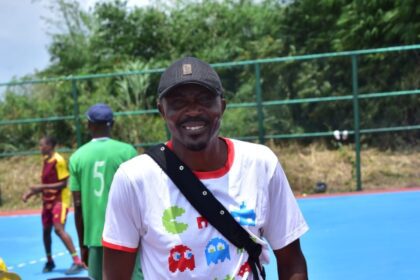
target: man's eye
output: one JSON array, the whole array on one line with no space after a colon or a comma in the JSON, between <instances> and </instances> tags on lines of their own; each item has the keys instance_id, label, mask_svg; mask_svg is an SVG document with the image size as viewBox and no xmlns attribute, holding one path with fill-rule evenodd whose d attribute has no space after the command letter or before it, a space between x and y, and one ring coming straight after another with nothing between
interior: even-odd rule
<instances>
[{"instance_id":1,"label":"man's eye","mask_svg":"<svg viewBox=\"0 0 420 280\"><path fill-rule=\"evenodd\" d=\"M200 98L199 101L202 104L207 104L205 105L213 103L215 100L214 96L204 96Z\"/></svg>"},{"instance_id":2,"label":"man's eye","mask_svg":"<svg viewBox=\"0 0 420 280\"><path fill-rule=\"evenodd\" d=\"M173 100L169 103L174 107L179 108L185 106L186 102L184 100L176 99L174 100Z\"/></svg>"}]
</instances>

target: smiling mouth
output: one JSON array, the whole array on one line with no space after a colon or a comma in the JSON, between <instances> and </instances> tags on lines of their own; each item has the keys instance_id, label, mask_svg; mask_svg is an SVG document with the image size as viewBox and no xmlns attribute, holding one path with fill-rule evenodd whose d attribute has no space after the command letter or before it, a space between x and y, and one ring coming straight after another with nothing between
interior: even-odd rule
<instances>
[{"instance_id":1,"label":"smiling mouth","mask_svg":"<svg viewBox=\"0 0 420 280\"><path fill-rule=\"evenodd\" d=\"M204 125L199 125L201 126L184 126L185 129L191 131L195 131L200 129L204 127Z\"/></svg>"},{"instance_id":2,"label":"smiling mouth","mask_svg":"<svg viewBox=\"0 0 420 280\"><path fill-rule=\"evenodd\" d=\"M191 133L198 133L204 130L206 126L206 123L203 121L186 121L188 122L184 122L181 126L183 129Z\"/></svg>"}]
</instances>

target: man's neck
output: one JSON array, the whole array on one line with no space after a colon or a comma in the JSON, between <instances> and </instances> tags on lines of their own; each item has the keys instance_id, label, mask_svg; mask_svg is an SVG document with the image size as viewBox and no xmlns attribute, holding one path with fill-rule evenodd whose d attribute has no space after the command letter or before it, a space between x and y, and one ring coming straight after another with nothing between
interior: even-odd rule
<instances>
[{"instance_id":1,"label":"man's neck","mask_svg":"<svg viewBox=\"0 0 420 280\"><path fill-rule=\"evenodd\" d=\"M110 138L110 133L104 132L95 132L97 133L92 133L92 139L99 138Z\"/></svg>"},{"instance_id":2,"label":"man's neck","mask_svg":"<svg viewBox=\"0 0 420 280\"><path fill-rule=\"evenodd\" d=\"M217 138L210 142L206 148L200 151L195 151L187 149L179 143L173 143L174 152L188 167L194 171L199 171L204 172L209 171L213 171L223 167L227 160L228 154L228 150L226 142L222 138Z\"/></svg>"},{"instance_id":3,"label":"man's neck","mask_svg":"<svg viewBox=\"0 0 420 280\"><path fill-rule=\"evenodd\" d=\"M52 151L44 155L43 156L44 160L50 160L53 156L55 152L56 151Z\"/></svg>"},{"instance_id":4,"label":"man's neck","mask_svg":"<svg viewBox=\"0 0 420 280\"><path fill-rule=\"evenodd\" d=\"M110 137L109 136L105 136L103 137L94 137L93 136L92 141L102 140L105 139L110 139Z\"/></svg>"}]
</instances>

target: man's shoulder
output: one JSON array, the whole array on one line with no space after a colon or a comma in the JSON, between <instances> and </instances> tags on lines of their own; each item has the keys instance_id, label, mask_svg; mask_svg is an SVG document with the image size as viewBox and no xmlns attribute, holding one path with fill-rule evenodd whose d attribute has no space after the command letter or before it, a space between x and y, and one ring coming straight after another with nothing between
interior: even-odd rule
<instances>
[{"instance_id":1,"label":"man's shoulder","mask_svg":"<svg viewBox=\"0 0 420 280\"><path fill-rule=\"evenodd\" d=\"M89 141L91 142L88 142L84 144L78 148L76 150L70 157L70 160L74 158L80 157L79 156L84 154L85 150L88 150L90 145L93 142Z\"/></svg>"},{"instance_id":2,"label":"man's shoulder","mask_svg":"<svg viewBox=\"0 0 420 280\"><path fill-rule=\"evenodd\" d=\"M131 168L135 166L142 166L150 164L150 162L153 162L153 159L147 155L145 154L141 154L137 156L128 160L120 165L123 166L125 167L123 168Z\"/></svg>"},{"instance_id":3,"label":"man's shoulder","mask_svg":"<svg viewBox=\"0 0 420 280\"><path fill-rule=\"evenodd\" d=\"M120 169L121 169L127 174L150 174L159 171L159 168L152 158L145 154L141 154L124 162L120 165Z\"/></svg>"},{"instance_id":4,"label":"man's shoulder","mask_svg":"<svg viewBox=\"0 0 420 280\"><path fill-rule=\"evenodd\" d=\"M227 138L229 140L233 143L234 148L235 152L235 155L237 155L255 158L263 158L261 159L268 158L273 158L273 157L277 159L276 155L274 153L268 146L256 143L249 142L240 140Z\"/></svg>"},{"instance_id":5,"label":"man's shoulder","mask_svg":"<svg viewBox=\"0 0 420 280\"><path fill-rule=\"evenodd\" d=\"M111 143L115 145L128 146L132 147L132 145L126 142L119 140L111 138L109 140L108 138L108 143Z\"/></svg>"},{"instance_id":6,"label":"man's shoulder","mask_svg":"<svg viewBox=\"0 0 420 280\"><path fill-rule=\"evenodd\" d=\"M97 149L101 149L105 148L110 150L111 151L115 151L115 153L130 151L136 151L134 147L130 144L117 140L113 139L109 139L104 142L96 141L90 141L86 143L80 147L73 153L72 158L75 157L79 157L86 154L91 151L97 151Z\"/></svg>"},{"instance_id":7,"label":"man's shoulder","mask_svg":"<svg viewBox=\"0 0 420 280\"><path fill-rule=\"evenodd\" d=\"M111 153L119 156L125 159L130 159L138 155L138 153L135 147L132 145L128 143L121 141L113 139L109 139L113 142L113 145L110 146L110 151Z\"/></svg>"},{"instance_id":8,"label":"man's shoulder","mask_svg":"<svg viewBox=\"0 0 420 280\"><path fill-rule=\"evenodd\" d=\"M60 153L56 152L54 152L53 156L54 160L59 161L65 161L65 159Z\"/></svg>"},{"instance_id":9,"label":"man's shoulder","mask_svg":"<svg viewBox=\"0 0 420 280\"><path fill-rule=\"evenodd\" d=\"M274 170L275 166L277 166L279 160L275 153L267 146L260 144L243 141L239 140L231 139L234 147L234 165L243 167L244 168L262 168L265 170Z\"/></svg>"},{"instance_id":10,"label":"man's shoulder","mask_svg":"<svg viewBox=\"0 0 420 280\"><path fill-rule=\"evenodd\" d=\"M61 166L65 166L66 169L67 167L67 162L65 158L60 154L57 152L55 152L53 156L53 159L56 165Z\"/></svg>"}]
</instances>

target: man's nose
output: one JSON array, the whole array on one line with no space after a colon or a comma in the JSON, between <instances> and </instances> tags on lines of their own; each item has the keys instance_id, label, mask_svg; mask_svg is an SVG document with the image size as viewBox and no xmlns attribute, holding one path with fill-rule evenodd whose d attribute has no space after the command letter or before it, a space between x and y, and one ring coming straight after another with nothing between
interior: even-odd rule
<instances>
[{"instance_id":1,"label":"man's nose","mask_svg":"<svg viewBox=\"0 0 420 280\"><path fill-rule=\"evenodd\" d=\"M199 103L195 102L190 102L187 107L186 113L192 116L201 114L203 110L202 106Z\"/></svg>"}]
</instances>

